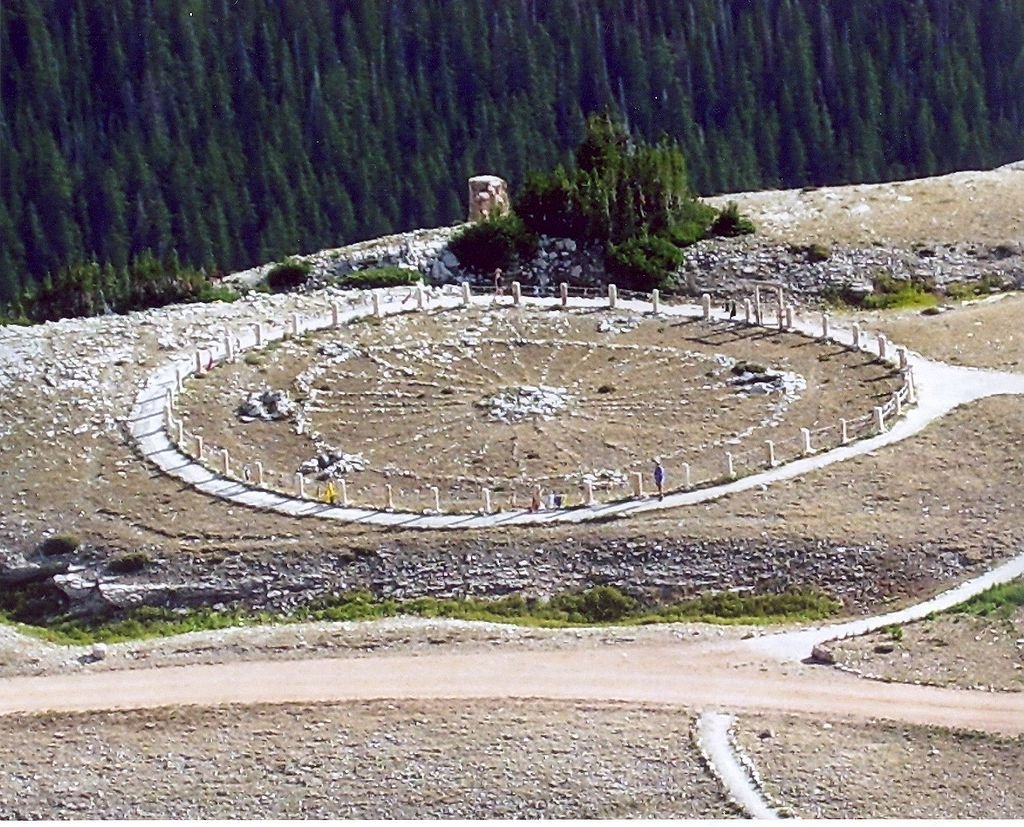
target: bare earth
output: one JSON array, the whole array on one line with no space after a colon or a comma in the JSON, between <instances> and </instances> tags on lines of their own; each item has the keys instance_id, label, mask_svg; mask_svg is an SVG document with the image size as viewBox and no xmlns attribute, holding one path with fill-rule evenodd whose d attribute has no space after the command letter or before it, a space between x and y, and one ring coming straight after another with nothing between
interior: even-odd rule
<instances>
[{"instance_id":1,"label":"bare earth","mask_svg":"<svg viewBox=\"0 0 1024 827\"><path fill-rule=\"evenodd\" d=\"M476 701L425 701L223 707L0 718L0 759L5 769L0 785L0 812L15 818L163 819L446 818L723 818L734 812L702 765L689 737L690 716L668 708L638 705L497 699Z\"/></svg>"},{"instance_id":2,"label":"bare earth","mask_svg":"<svg viewBox=\"0 0 1024 827\"><path fill-rule=\"evenodd\" d=\"M774 801L794 815L845 817L1023 817L1024 777L1020 738L958 733L954 717L939 729L877 721L888 714L911 715L887 693L892 686L816 668L718 659L693 678L722 669L721 690L716 699L665 703L574 699L567 679L561 700L472 698L185 707L134 711L15 715L0 718L0 814L16 817L476 817L727 816L732 812L691 747L688 730L696 709L729 701L729 669L742 667L748 699L757 697L756 680L787 700L786 712L743 712L735 731ZM181 347L218 339L221 320L197 320L183 309L131 319L130 341L110 353L111 320L91 330L73 322L45 326L38 341L0 329L0 351L16 353L20 368L0 376L0 543L26 549L51 530L75 530L112 554L140 549L163 553L302 553L372 547L380 536L355 527L329 526L231 508L154 475L128 448L118 426L145 371L165 356L167 328ZM611 535L653 542L663 537L815 539L877 544L889 553L875 576L900 603L949 583L905 574L920 553L961 555L975 561L1004 559L1024 546L1024 467L1019 450L1024 416L1019 399L995 398L965 408L894 448L760 491L619 525L517 532L510 542L598 542ZM623 647L654 660L686 642L719 641L704 628L548 634L439 623L422 626L394 623L353 628L295 628L201 635L181 640L113 647L109 661L89 665L84 650L55 650L0 629L0 670L5 674L140 673L141 666L281 659L360 653L386 676L388 664L423 658L422 669L452 653L500 658L583 653L611 667L613 654L629 682ZM1019 239L1024 220L1024 170L1016 166L919 182L730 196L757 220L767 239L801 243L1000 242ZM835 647L843 664L888 680L1019 689L1021 624L944 618L910 625L889 653L885 633ZM923 354L966 365L1020 370L1024 337L1015 334L1023 300L1016 296L930 318L911 313L860 316L867 324ZM245 306L219 309L222 318L268 319L269 309L259 297ZM298 296L283 303L310 312L318 299ZM420 534L414 541L428 547L443 541ZM253 691L227 681L219 692ZM850 719L861 693L872 698ZM396 697L417 687L393 686ZM72 381L76 395L56 388Z\"/></svg>"},{"instance_id":3,"label":"bare earth","mask_svg":"<svg viewBox=\"0 0 1024 827\"><path fill-rule=\"evenodd\" d=\"M942 728L879 723L866 725L827 718L809 719L803 717L770 715L766 716L741 716L734 727L735 739L755 765L770 799L792 816L800 818L888 818L911 819L1020 818L1024 810L1024 789L1021 785L1020 751L1024 745L1021 738L1004 738Z\"/></svg>"}]
</instances>

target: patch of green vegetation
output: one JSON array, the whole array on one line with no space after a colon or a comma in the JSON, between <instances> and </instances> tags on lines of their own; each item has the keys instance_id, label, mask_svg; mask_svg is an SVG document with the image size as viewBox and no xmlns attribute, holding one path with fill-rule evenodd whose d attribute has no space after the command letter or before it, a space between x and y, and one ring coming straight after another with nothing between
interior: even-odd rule
<instances>
[{"instance_id":1,"label":"patch of green vegetation","mask_svg":"<svg viewBox=\"0 0 1024 827\"><path fill-rule=\"evenodd\" d=\"M58 556L70 554L77 550L81 544L80 538L76 535L69 533L63 533L52 536L46 539L39 545L38 550L43 556Z\"/></svg>"},{"instance_id":2,"label":"patch of green vegetation","mask_svg":"<svg viewBox=\"0 0 1024 827\"><path fill-rule=\"evenodd\" d=\"M510 272L533 258L537 251L539 242L537 234L528 229L515 213L488 218L470 225L454 234L449 243L449 248L465 269L478 274L491 274L497 267Z\"/></svg>"},{"instance_id":3,"label":"patch of green vegetation","mask_svg":"<svg viewBox=\"0 0 1024 827\"><path fill-rule=\"evenodd\" d=\"M742 235L755 233L755 227L751 219L739 213L739 208L736 202L730 200L726 206L716 217L710 227L709 232L712 236L729 237L736 237Z\"/></svg>"},{"instance_id":4,"label":"patch of green vegetation","mask_svg":"<svg viewBox=\"0 0 1024 827\"><path fill-rule=\"evenodd\" d=\"M280 624L313 621L346 621L369 620L402 615L495 622L542 627L566 627L596 625L643 625L668 622L699 622L733 624L763 624L818 620L834 615L842 605L831 597L809 589L795 589L779 594L751 594L720 592L662 606L644 606L639 600L612 586L599 586L580 592L564 592L546 600L515 594L499 598L445 598L423 597L406 600L378 599L365 589L327 597L302 606L289 615L234 610L217 612L211 609L177 610L145 606L120 616L88 621L64 617L48 624L24 627L29 633L57 643L84 644L95 642L114 642L182 634L187 632L272 623Z\"/></svg>"},{"instance_id":5,"label":"patch of green vegetation","mask_svg":"<svg viewBox=\"0 0 1024 827\"><path fill-rule=\"evenodd\" d=\"M873 291L865 294L853 290L850 285L839 288L830 288L823 292L824 299L833 305L871 310L881 310L930 307L938 304L934 284L928 280L918 279L899 279L883 273L875 276L872 280Z\"/></svg>"},{"instance_id":6,"label":"patch of green vegetation","mask_svg":"<svg viewBox=\"0 0 1024 827\"><path fill-rule=\"evenodd\" d=\"M200 302L210 303L218 301L226 303L234 302L241 298L241 294L232 288L225 285L212 283L207 281L201 284L195 299Z\"/></svg>"},{"instance_id":7,"label":"patch of green vegetation","mask_svg":"<svg viewBox=\"0 0 1024 827\"><path fill-rule=\"evenodd\" d=\"M1024 606L1024 580L1018 580L994 586L969 600L949 610L950 614L967 614L980 617L991 617L999 619L1007 619L1014 615L1017 610Z\"/></svg>"},{"instance_id":8,"label":"patch of green vegetation","mask_svg":"<svg viewBox=\"0 0 1024 827\"><path fill-rule=\"evenodd\" d=\"M151 561L148 555L143 551L129 553L113 559L109 562L108 567L109 571L115 574L129 574L141 571L149 565Z\"/></svg>"},{"instance_id":9,"label":"patch of green vegetation","mask_svg":"<svg viewBox=\"0 0 1024 827\"><path fill-rule=\"evenodd\" d=\"M272 292L283 292L299 286L305 282L310 271L310 266L307 262L294 258L290 258L285 261L272 267L267 274L267 284Z\"/></svg>"},{"instance_id":10,"label":"patch of green vegetation","mask_svg":"<svg viewBox=\"0 0 1024 827\"><path fill-rule=\"evenodd\" d=\"M897 642L902 641L904 634L903 627L898 624L891 624L881 628L880 631L888 636L892 641Z\"/></svg>"},{"instance_id":11,"label":"patch of green vegetation","mask_svg":"<svg viewBox=\"0 0 1024 827\"><path fill-rule=\"evenodd\" d=\"M1002 291L1006 289L1006 282L999 274L989 273L974 281L965 281L949 283L944 289L945 294L948 298L958 301L970 300L983 296Z\"/></svg>"},{"instance_id":12,"label":"patch of green vegetation","mask_svg":"<svg viewBox=\"0 0 1024 827\"><path fill-rule=\"evenodd\" d=\"M384 288L411 285L419 281L420 275L418 271L408 268L393 266L371 268L352 273L339 279L338 286L345 288L364 289Z\"/></svg>"},{"instance_id":13,"label":"patch of green vegetation","mask_svg":"<svg viewBox=\"0 0 1024 827\"><path fill-rule=\"evenodd\" d=\"M261 354L257 352L250 351L244 355L243 360L246 365L257 367L263 365L265 361L265 357Z\"/></svg>"}]
</instances>

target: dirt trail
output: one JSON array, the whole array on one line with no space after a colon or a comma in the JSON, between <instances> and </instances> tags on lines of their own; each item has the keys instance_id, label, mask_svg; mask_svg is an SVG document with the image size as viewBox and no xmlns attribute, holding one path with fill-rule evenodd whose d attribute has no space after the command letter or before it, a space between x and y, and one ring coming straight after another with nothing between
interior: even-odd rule
<instances>
[{"instance_id":1,"label":"dirt trail","mask_svg":"<svg viewBox=\"0 0 1024 827\"><path fill-rule=\"evenodd\" d=\"M452 654L389 658L319 659L283 662L265 661L0 680L0 712L81 711L172 706L334 701L355 699L526 698L632 701L740 711L778 711L848 719L882 719L1008 734L1024 733L1024 694L987 693L865 681L823 667L783 666L756 658L743 643L725 644L635 645L608 651L576 651Z\"/></svg>"}]
</instances>

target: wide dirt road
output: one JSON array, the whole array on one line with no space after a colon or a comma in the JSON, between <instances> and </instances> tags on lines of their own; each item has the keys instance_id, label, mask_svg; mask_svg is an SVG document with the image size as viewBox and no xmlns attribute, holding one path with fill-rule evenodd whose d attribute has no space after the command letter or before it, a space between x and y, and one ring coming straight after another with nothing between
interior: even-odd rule
<instances>
[{"instance_id":1,"label":"wide dirt road","mask_svg":"<svg viewBox=\"0 0 1024 827\"><path fill-rule=\"evenodd\" d=\"M727 644L633 645L610 650L506 652L287 661L257 661L43 677L11 678L0 682L0 713L122 709L182 705L205 705L332 701L353 699L530 698L633 701L730 710L793 712L850 719L879 719L962 728L1010 735L1024 733L1024 694L976 692L862 680L828 668L764 661L739 642Z\"/></svg>"}]
</instances>

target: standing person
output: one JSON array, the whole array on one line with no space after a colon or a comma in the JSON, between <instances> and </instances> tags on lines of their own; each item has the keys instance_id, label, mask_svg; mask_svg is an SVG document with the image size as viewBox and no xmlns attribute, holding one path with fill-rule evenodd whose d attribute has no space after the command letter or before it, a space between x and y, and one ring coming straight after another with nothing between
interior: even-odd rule
<instances>
[{"instance_id":1,"label":"standing person","mask_svg":"<svg viewBox=\"0 0 1024 827\"><path fill-rule=\"evenodd\" d=\"M655 457L654 460L653 479L658 492L658 496L659 500L663 500L664 496L664 485L666 477L665 469L662 465L659 457Z\"/></svg>"},{"instance_id":2,"label":"standing person","mask_svg":"<svg viewBox=\"0 0 1024 827\"><path fill-rule=\"evenodd\" d=\"M494 289L495 301L504 294L503 283L503 276L501 268L496 268L494 275Z\"/></svg>"}]
</instances>

